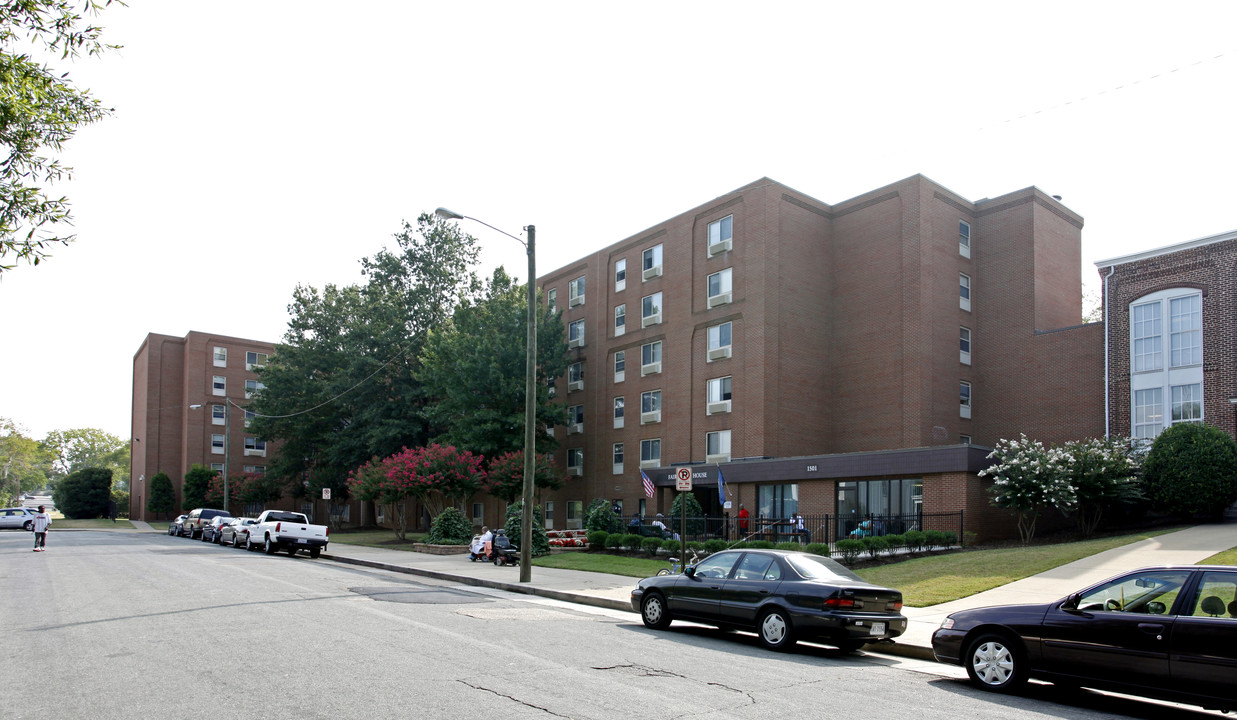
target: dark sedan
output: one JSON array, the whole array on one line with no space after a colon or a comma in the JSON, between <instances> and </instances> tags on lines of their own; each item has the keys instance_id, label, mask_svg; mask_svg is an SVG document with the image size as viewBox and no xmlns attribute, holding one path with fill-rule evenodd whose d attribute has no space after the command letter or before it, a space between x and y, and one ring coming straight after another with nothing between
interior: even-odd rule
<instances>
[{"instance_id":1,"label":"dark sedan","mask_svg":"<svg viewBox=\"0 0 1237 720\"><path fill-rule=\"evenodd\" d=\"M688 620L725 628L754 631L764 646L775 651L789 649L799 638L819 640L847 651L855 651L867 643L899 636L906 630L906 618L901 614L902 598L900 591L869 584L834 560L816 555L792 551L735 549L716 553L695 565L687 567L683 574L645 578L631 593L632 608L641 614L644 624L653 629L666 629L672 620Z\"/></svg>"},{"instance_id":2,"label":"dark sedan","mask_svg":"<svg viewBox=\"0 0 1237 720\"><path fill-rule=\"evenodd\" d=\"M1237 566L1165 566L1135 570L1048 604L1001 606L961 611L948 616L933 636L933 648L938 660L964 666L973 682L982 688L999 692L1012 692L1032 676L1070 687L1087 687L1192 704L1214 709L1237 710L1237 581Z\"/></svg>"}]
</instances>

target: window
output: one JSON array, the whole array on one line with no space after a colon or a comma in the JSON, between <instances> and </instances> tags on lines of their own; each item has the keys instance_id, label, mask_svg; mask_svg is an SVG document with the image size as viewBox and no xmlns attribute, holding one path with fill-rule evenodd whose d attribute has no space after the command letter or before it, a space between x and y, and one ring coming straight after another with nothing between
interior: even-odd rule
<instances>
[{"instance_id":1,"label":"window","mask_svg":"<svg viewBox=\"0 0 1237 720\"><path fill-rule=\"evenodd\" d=\"M959 283L960 287L959 303L962 310L971 311L971 279L968 275L960 273L959 277L960 279Z\"/></svg>"},{"instance_id":2,"label":"window","mask_svg":"<svg viewBox=\"0 0 1237 720\"><path fill-rule=\"evenodd\" d=\"M623 474L624 456L624 443L613 443L612 462L612 474L619 475Z\"/></svg>"},{"instance_id":3,"label":"window","mask_svg":"<svg viewBox=\"0 0 1237 720\"><path fill-rule=\"evenodd\" d=\"M548 388L548 397L555 397L557 393L556 384L557 378L549 378L547 382Z\"/></svg>"},{"instance_id":4,"label":"window","mask_svg":"<svg viewBox=\"0 0 1237 720\"><path fill-rule=\"evenodd\" d=\"M708 415L727 413L731 411L731 391L732 379L730 375L722 378L709 379L707 385L707 404L706 409Z\"/></svg>"},{"instance_id":5,"label":"window","mask_svg":"<svg viewBox=\"0 0 1237 720\"><path fill-rule=\"evenodd\" d=\"M732 302L732 268L728 268L717 273L709 275L707 279L707 304L710 308Z\"/></svg>"},{"instance_id":6,"label":"window","mask_svg":"<svg viewBox=\"0 0 1237 720\"><path fill-rule=\"evenodd\" d=\"M972 388L971 383L964 381L960 381L960 417L969 419L971 418L972 396Z\"/></svg>"},{"instance_id":7,"label":"window","mask_svg":"<svg viewBox=\"0 0 1237 720\"><path fill-rule=\"evenodd\" d=\"M614 313L614 334L616 337L625 334L625 304L621 304L616 307Z\"/></svg>"},{"instance_id":8,"label":"window","mask_svg":"<svg viewBox=\"0 0 1237 720\"><path fill-rule=\"evenodd\" d=\"M224 405L214 404L211 406L212 424L217 425L226 425L226 409Z\"/></svg>"},{"instance_id":9,"label":"window","mask_svg":"<svg viewBox=\"0 0 1237 720\"><path fill-rule=\"evenodd\" d=\"M584 319L569 322L568 331L568 344L569 348L580 347L584 345L584 339L585 323Z\"/></svg>"},{"instance_id":10,"label":"window","mask_svg":"<svg viewBox=\"0 0 1237 720\"><path fill-rule=\"evenodd\" d=\"M545 529L553 529L554 501L545 501Z\"/></svg>"},{"instance_id":11,"label":"window","mask_svg":"<svg viewBox=\"0 0 1237 720\"><path fill-rule=\"evenodd\" d=\"M472 506L472 511L471 516L474 524L480 524L484 522L484 507L483 503L475 502L471 504Z\"/></svg>"},{"instance_id":12,"label":"window","mask_svg":"<svg viewBox=\"0 0 1237 720\"><path fill-rule=\"evenodd\" d=\"M625 381L625 351L616 351L614 357L614 382L617 383Z\"/></svg>"},{"instance_id":13,"label":"window","mask_svg":"<svg viewBox=\"0 0 1237 720\"><path fill-rule=\"evenodd\" d=\"M266 466L262 465L243 465L243 472L260 476L265 474L266 470Z\"/></svg>"},{"instance_id":14,"label":"window","mask_svg":"<svg viewBox=\"0 0 1237 720\"><path fill-rule=\"evenodd\" d=\"M268 363L268 353L250 352L246 352L246 370L252 370L263 367Z\"/></svg>"},{"instance_id":15,"label":"window","mask_svg":"<svg viewBox=\"0 0 1237 720\"><path fill-rule=\"evenodd\" d=\"M863 481L842 481L837 483L837 512L839 518L846 518L837 523L837 538L845 537L854 530L857 524L870 514L884 519L882 532L901 533L922 525L923 483L921 478Z\"/></svg>"},{"instance_id":16,"label":"window","mask_svg":"<svg viewBox=\"0 0 1237 720\"><path fill-rule=\"evenodd\" d=\"M1091 590L1081 597L1077 605L1078 609L1088 613L1119 612L1133 612L1142 613L1137 617L1146 617L1151 600L1164 605L1163 612L1171 610L1182 587L1191 576L1188 570L1149 569L1123 576ZM1127 609L1126 601L1131 601ZM1134 599L1141 600L1135 604Z\"/></svg>"},{"instance_id":17,"label":"window","mask_svg":"<svg viewBox=\"0 0 1237 720\"><path fill-rule=\"evenodd\" d=\"M578 391L583 390L584 386L583 362L576 362L570 364L568 368L568 392Z\"/></svg>"},{"instance_id":18,"label":"window","mask_svg":"<svg viewBox=\"0 0 1237 720\"><path fill-rule=\"evenodd\" d=\"M967 365L971 365L971 331L965 327L960 327L960 362Z\"/></svg>"},{"instance_id":19,"label":"window","mask_svg":"<svg viewBox=\"0 0 1237 720\"><path fill-rule=\"evenodd\" d=\"M959 440L960 444L967 445L972 444L972 437L969 435L960 435Z\"/></svg>"},{"instance_id":20,"label":"window","mask_svg":"<svg viewBox=\"0 0 1237 720\"><path fill-rule=\"evenodd\" d=\"M573 280L569 284L569 307L573 307L583 304L585 300L585 277L581 276Z\"/></svg>"},{"instance_id":21,"label":"window","mask_svg":"<svg viewBox=\"0 0 1237 720\"><path fill-rule=\"evenodd\" d=\"M661 341L653 342L641 346L641 375L644 376L661 372Z\"/></svg>"},{"instance_id":22,"label":"window","mask_svg":"<svg viewBox=\"0 0 1237 720\"><path fill-rule=\"evenodd\" d=\"M213 376L212 383L212 394L216 396L226 396L226 378L223 376Z\"/></svg>"},{"instance_id":23,"label":"window","mask_svg":"<svg viewBox=\"0 0 1237 720\"><path fill-rule=\"evenodd\" d=\"M1172 423L1185 422L1202 423L1202 389L1201 384L1172 386L1171 390L1172 396Z\"/></svg>"},{"instance_id":24,"label":"window","mask_svg":"<svg viewBox=\"0 0 1237 720\"><path fill-rule=\"evenodd\" d=\"M253 420L256 418L256 414L254 411L246 410L244 412L244 427L248 428Z\"/></svg>"},{"instance_id":25,"label":"window","mask_svg":"<svg viewBox=\"0 0 1237 720\"><path fill-rule=\"evenodd\" d=\"M663 246L659 244L643 251L642 258L642 280L648 280L662 275L662 252Z\"/></svg>"},{"instance_id":26,"label":"window","mask_svg":"<svg viewBox=\"0 0 1237 720\"><path fill-rule=\"evenodd\" d=\"M706 434L706 462L712 463L723 462L729 462L731 453L731 430L723 430L721 431L710 432Z\"/></svg>"},{"instance_id":27,"label":"window","mask_svg":"<svg viewBox=\"0 0 1237 720\"><path fill-rule=\"evenodd\" d=\"M783 484L781 485L763 485L757 487L757 509L755 513L757 517L776 518L790 517L799 510L798 505L798 484Z\"/></svg>"},{"instance_id":28,"label":"window","mask_svg":"<svg viewBox=\"0 0 1237 720\"><path fill-rule=\"evenodd\" d=\"M709 327L707 331L707 361L711 362L715 360L731 357L732 351L731 347L732 325L729 321L716 326Z\"/></svg>"},{"instance_id":29,"label":"window","mask_svg":"<svg viewBox=\"0 0 1237 720\"><path fill-rule=\"evenodd\" d=\"M662 319L662 293L658 292L642 298L642 328L661 323Z\"/></svg>"},{"instance_id":30,"label":"window","mask_svg":"<svg viewBox=\"0 0 1237 720\"><path fill-rule=\"evenodd\" d=\"M584 406L582 405L573 405L568 407L568 434L580 433L583 432L583 426L584 414L583 410Z\"/></svg>"},{"instance_id":31,"label":"window","mask_svg":"<svg viewBox=\"0 0 1237 720\"><path fill-rule=\"evenodd\" d=\"M661 421L661 390L655 390L641 393L641 424L657 423Z\"/></svg>"},{"instance_id":32,"label":"window","mask_svg":"<svg viewBox=\"0 0 1237 720\"><path fill-rule=\"evenodd\" d=\"M1186 297L1170 299L1170 366L1174 368L1202 364L1201 325L1201 295L1191 295Z\"/></svg>"},{"instance_id":33,"label":"window","mask_svg":"<svg viewBox=\"0 0 1237 720\"><path fill-rule=\"evenodd\" d=\"M1237 573L1210 571L1203 573L1193 609L1189 614L1196 617L1237 618L1237 603L1231 602L1237 599ZM1172 603L1165 603L1170 609Z\"/></svg>"},{"instance_id":34,"label":"window","mask_svg":"<svg viewBox=\"0 0 1237 720\"><path fill-rule=\"evenodd\" d=\"M661 458L661 439L653 439L641 440L641 457L640 464L642 468L660 466Z\"/></svg>"},{"instance_id":35,"label":"window","mask_svg":"<svg viewBox=\"0 0 1237 720\"><path fill-rule=\"evenodd\" d=\"M1162 369L1161 348L1161 303L1157 301L1132 307L1131 327L1133 343L1131 360L1134 372L1154 371Z\"/></svg>"},{"instance_id":36,"label":"window","mask_svg":"<svg viewBox=\"0 0 1237 720\"><path fill-rule=\"evenodd\" d=\"M568 448L567 453L567 466L568 474L579 476L582 475L584 460L584 452L582 448Z\"/></svg>"},{"instance_id":37,"label":"window","mask_svg":"<svg viewBox=\"0 0 1237 720\"><path fill-rule=\"evenodd\" d=\"M224 454L224 447L225 443L223 434L211 434L211 450L212 454Z\"/></svg>"},{"instance_id":38,"label":"window","mask_svg":"<svg viewBox=\"0 0 1237 720\"><path fill-rule=\"evenodd\" d=\"M625 398L621 396L614 398L613 405L613 428L620 429L624 427Z\"/></svg>"},{"instance_id":39,"label":"window","mask_svg":"<svg viewBox=\"0 0 1237 720\"><path fill-rule=\"evenodd\" d=\"M215 367L226 367L227 363L227 348L223 347L214 347L213 352L213 363Z\"/></svg>"},{"instance_id":40,"label":"window","mask_svg":"<svg viewBox=\"0 0 1237 720\"><path fill-rule=\"evenodd\" d=\"M266 441L247 436L245 439L245 456L253 455L266 456Z\"/></svg>"},{"instance_id":41,"label":"window","mask_svg":"<svg viewBox=\"0 0 1237 720\"><path fill-rule=\"evenodd\" d=\"M264 389L264 384L256 380L246 380L245 383L246 388L245 395L246 398L251 398L253 394L263 389Z\"/></svg>"},{"instance_id":42,"label":"window","mask_svg":"<svg viewBox=\"0 0 1237 720\"><path fill-rule=\"evenodd\" d=\"M1162 388L1157 387L1134 391L1133 426L1133 437L1151 439L1156 437L1163 428L1163 393Z\"/></svg>"},{"instance_id":43,"label":"window","mask_svg":"<svg viewBox=\"0 0 1237 720\"><path fill-rule=\"evenodd\" d=\"M625 290L626 276L626 259L618 259L615 264L615 291L617 292Z\"/></svg>"},{"instance_id":44,"label":"window","mask_svg":"<svg viewBox=\"0 0 1237 720\"><path fill-rule=\"evenodd\" d=\"M218 474L222 474L224 469L223 463L211 463L211 472Z\"/></svg>"},{"instance_id":45,"label":"window","mask_svg":"<svg viewBox=\"0 0 1237 720\"><path fill-rule=\"evenodd\" d=\"M557 311L557 290L554 288L550 288L547 292L547 306L550 313L553 313Z\"/></svg>"},{"instance_id":46,"label":"window","mask_svg":"<svg viewBox=\"0 0 1237 720\"><path fill-rule=\"evenodd\" d=\"M711 257L719 253L732 250L733 215L708 224L708 255Z\"/></svg>"},{"instance_id":47,"label":"window","mask_svg":"<svg viewBox=\"0 0 1237 720\"><path fill-rule=\"evenodd\" d=\"M959 249L960 255L967 258L971 258L971 228L968 222L959 220Z\"/></svg>"},{"instance_id":48,"label":"window","mask_svg":"<svg viewBox=\"0 0 1237 720\"><path fill-rule=\"evenodd\" d=\"M566 523L566 529L581 529L583 517L583 504L581 500L569 500L566 503L567 514Z\"/></svg>"}]
</instances>

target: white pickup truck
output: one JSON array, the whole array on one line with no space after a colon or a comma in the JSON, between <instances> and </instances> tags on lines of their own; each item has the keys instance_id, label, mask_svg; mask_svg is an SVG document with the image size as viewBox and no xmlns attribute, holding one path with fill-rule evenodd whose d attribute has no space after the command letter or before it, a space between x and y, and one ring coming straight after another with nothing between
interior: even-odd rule
<instances>
[{"instance_id":1,"label":"white pickup truck","mask_svg":"<svg viewBox=\"0 0 1237 720\"><path fill-rule=\"evenodd\" d=\"M268 510L259 515L256 524L248 527L246 550L262 548L266 554L273 554L282 549L292 556L299 550L306 550L311 558L317 558L326 547L329 541L329 527L310 524L307 517L301 513L277 510Z\"/></svg>"}]
</instances>

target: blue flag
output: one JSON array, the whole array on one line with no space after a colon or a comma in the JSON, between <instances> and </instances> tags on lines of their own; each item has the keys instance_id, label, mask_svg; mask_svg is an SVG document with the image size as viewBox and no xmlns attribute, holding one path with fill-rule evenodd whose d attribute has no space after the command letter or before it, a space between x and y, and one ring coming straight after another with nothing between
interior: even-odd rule
<instances>
[{"instance_id":1,"label":"blue flag","mask_svg":"<svg viewBox=\"0 0 1237 720\"><path fill-rule=\"evenodd\" d=\"M718 482L719 504L724 508L726 501L725 487L723 475L719 464L718 469Z\"/></svg>"}]
</instances>

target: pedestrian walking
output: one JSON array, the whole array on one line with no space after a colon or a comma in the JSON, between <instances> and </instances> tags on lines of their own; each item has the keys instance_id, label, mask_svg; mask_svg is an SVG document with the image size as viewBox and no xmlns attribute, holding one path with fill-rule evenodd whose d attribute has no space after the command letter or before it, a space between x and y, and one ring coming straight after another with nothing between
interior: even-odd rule
<instances>
[{"instance_id":1,"label":"pedestrian walking","mask_svg":"<svg viewBox=\"0 0 1237 720\"><path fill-rule=\"evenodd\" d=\"M38 514L34 517L32 528L34 532L34 551L38 552L45 551L45 543L47 531L51 523L51 519L44 506L40 505L38 508Z\"/></svg>"}]
</instances>

